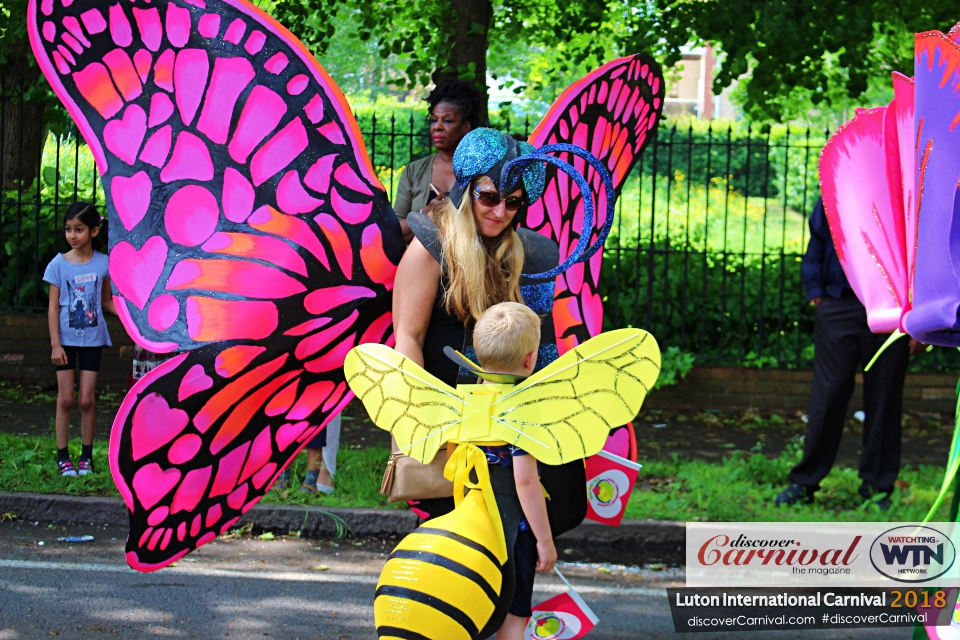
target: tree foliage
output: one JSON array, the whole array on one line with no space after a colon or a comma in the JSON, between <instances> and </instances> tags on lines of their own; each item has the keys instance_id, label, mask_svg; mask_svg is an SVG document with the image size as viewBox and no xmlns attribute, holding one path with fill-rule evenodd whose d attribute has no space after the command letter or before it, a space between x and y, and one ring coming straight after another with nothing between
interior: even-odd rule
<instances>
[{"instance_id":1,"label":"tree foliage","mask_svg":"<svg viewBox=\"0 0 960 640\"><path fill-rule=\"evenodd\" d=\"M675 29L684 24L700 40L713 43L720 51L720 68L714 82L715 93L749 73L748 78L742 89L741 102L748 115L756 119L778 119L795 116L792 106L807 101L815 107L846 106L853 101L863 100L870 87L888 86L891 70L913 75L913 33L932 30L948 31L960 18L960 6L944 0L657 0L661 17Z\"/></svg>"},{"instance_id":2,"label":"tree foliage","mask_svg":"<svg viewBox=\"0 0 960 640\"><path fill-rule=\"evenodd\" d=\"M688 37L684 26L661 23L655 0L572 3L556 0L507 0L495 5L488 0L276 0L272 13L300 37L315 54L323 56L337 31L337 8L348 10L351 16L353 35L362 42L376 42L380 55L398 63L392 79L408 86L423 86L451 76L473 81L486 92L487 53L499 57L498 74L506 85L513 85L519 92L525 85L540 91L555 78L581 75L583 71L619 54L643 51L666 55L668 63L679 58L679 48ZM522 64L535 59L551 72L530 78Z\"/></svg>"},{"instance_id":3,"label":"tree foliage","mask_svg":"<svg viewBox=\"0 0 960 640\"><path fill-rule=\"evenodd\" d=\"M412 86L422 86L447 76L475 79L480 87L488 59L495 60L501 80L520 91L526 86L537 92L554 88L613 56L642 51L655 55L666 68L677 62L682 45L709 41L720 51L720 65L713 87L715 94L740 79L739 100L747 115L758 120L800 119L810 107L822 110L841 109L885 96L891 70L913 75L913 33L935 29L946 31L960 19L960 7L943 0L619 0L573 3L560 0L504 0L496 5L487 0L277 0L276 15L322 55L335 29L334 21L322 17L335 15L337 6L347 6L356 18L356 38L376 45L382 57L391 56L398 64L391 79ZM321 15L321 25L310 21ZM517 69L509 72L510 60Z\"/></svg>"}]
</instances>

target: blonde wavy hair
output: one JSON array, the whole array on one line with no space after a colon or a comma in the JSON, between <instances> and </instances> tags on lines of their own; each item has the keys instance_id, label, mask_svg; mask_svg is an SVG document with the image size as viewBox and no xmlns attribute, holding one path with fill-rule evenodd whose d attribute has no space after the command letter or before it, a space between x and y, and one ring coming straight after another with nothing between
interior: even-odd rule
<instances>
[{"instance_id":1,"label":"blonde wavy hair","mask_svg":"<svg viewBox=\"0 0 960 640\"><path fill-rule=\"evenodd\" d=\"M472 207L472 194L476 179L465 194L458 209L448 198L444 206L430 214L437 227L442 260L448 280L443 299L445 309L465 323L478 320L485 310L495 304L508 301L522 303L520 280L524 259L524 253L520 237L511 224L492 244L485 243L476 225Z\"/></svg>"}]
</instances>

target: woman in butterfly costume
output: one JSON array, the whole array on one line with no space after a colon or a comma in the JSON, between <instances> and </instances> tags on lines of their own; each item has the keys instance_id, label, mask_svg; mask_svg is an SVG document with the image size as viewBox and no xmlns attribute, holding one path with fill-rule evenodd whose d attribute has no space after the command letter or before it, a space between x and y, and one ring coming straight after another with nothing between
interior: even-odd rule
<instances>
[{"instance_id":1,"label":"woman in butterfly costume","mask_svg":"<svg viewBox=\"0 0 960 640\"><path fill-rule=\"evenodd\" d=\"M546 319L541 325L541 348L537 358L540 368L558 357L551 317L556 276L592 255L602 245L604 232L593 246L587 247L594 215L592 195L587 198L580 240L561 265L557 244L541 234L519 227L530 204L537 203L543 192L548 161L568 173L588 195L590 191L583 176L566 162L545 153L563 151L585 159L598 170L609 207L615 201L608 170L586 151L571 145L549 146L538 151L531 145L486 127L469 132L456 149L452 163L456 181L443 208L430 216L411 211L407 219L415 238L398 267L394 297L394 321L397 350L449 385L470 381L470 374L446 357L444 350L452 347L473 358L472 325L488 307L502 301L522 302ZM583 465L575 461L562 469L549 472L544 480L548 492L564 498L551 506L552 523L558 535L581 522L586 511ZM452 497L418 501L416 507L423 516L434 517L450 512L454 506Z\"/></svg>"},{"instance_id":2,"label":"woman in butterfly costume","mask_svg":"<svg viewBox=\"0 0 960 640\"><path fill-rule=\"evenodd\" d=\"M108 214L115 223L110 238L111 274L120 321L137 344L156 353L182 352L149 373L132 388L122 404L112 430L109 455L112 475L131 516L126 561L137 570L155 571L216 538L256 504L289 461L351 398L342 370L345 353L358 344L390 341L393 278L404 249L399 225L365 149L359 128L336 84L290 32L247 0L156 0L147 4L125 0L107 4L90 0L31 0L27 14L28 35L40 68L89 145L102 178ZM566 90L529 139L535 147L565 141L588 149L610 170L614 189L619 188L659 119L664 91L659 66L645 55L614 60ZM565 175L547 171L543 198L528 208L524 225L559 242L562 256L581 242L577 232L586 228L592 245L613 219L594 167L574 159L598 194L596 211L609 218L584 226L582 193ZM599 331L602 309L597 289L602 251L575 265L558 278L552 314L560 353Z\"/></svg>"}]
</instances>

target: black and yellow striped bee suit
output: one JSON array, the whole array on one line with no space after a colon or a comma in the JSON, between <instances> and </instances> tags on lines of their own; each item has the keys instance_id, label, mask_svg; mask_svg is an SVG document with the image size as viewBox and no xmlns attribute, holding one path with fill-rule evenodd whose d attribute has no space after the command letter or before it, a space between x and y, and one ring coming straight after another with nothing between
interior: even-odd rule
<instances>
[{"instance_id":1,"label":"black and yellow striped bee suit","mask_svg":"<svg viewBox=\"0 0 960 640\"><path fill-rule=\"evenodd\" d=\"M455 496L466 492L452 512L429 521L404 538L389 557L378 582L374 607L377 632L381 639L473 640L490 636L502 625L513 598L515 583L513 549L523 512L518 500L512 467L488 466L485 455L474 445L460 444L446 467L455 481Z\"/></svg>"}]
</instances>

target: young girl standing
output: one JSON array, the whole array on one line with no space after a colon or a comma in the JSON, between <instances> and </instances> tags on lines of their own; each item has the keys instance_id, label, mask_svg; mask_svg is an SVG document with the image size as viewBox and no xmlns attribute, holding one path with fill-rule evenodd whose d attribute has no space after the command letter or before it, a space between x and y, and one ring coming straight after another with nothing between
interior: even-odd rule
<instances>
[{"instance_id":1,"label":"young girl standing","mask_svg":"<svg viewBox=\"0 0 960 640\"><path fill-rule=\"evenodd\" d=\"M95 391L103 348L112 345L102 310L116 314L109 283L108 256L94 250L94 243L104 244L105 231L101 234L102 221L96 207L89 203L75 203L65 214L65 236L72 249L64 254L58 254L46 268L43 280L50 284L48 323L52 348L51 359L57 370L58 394L56 417L57 463L60 476L86 475L93 472L92 453L95 428ZM70 418L74 403L74 372L78 362L80 371L79 390L82 453L76 468L70 459L68 448Z\"/></svg>"}]
</instances>

